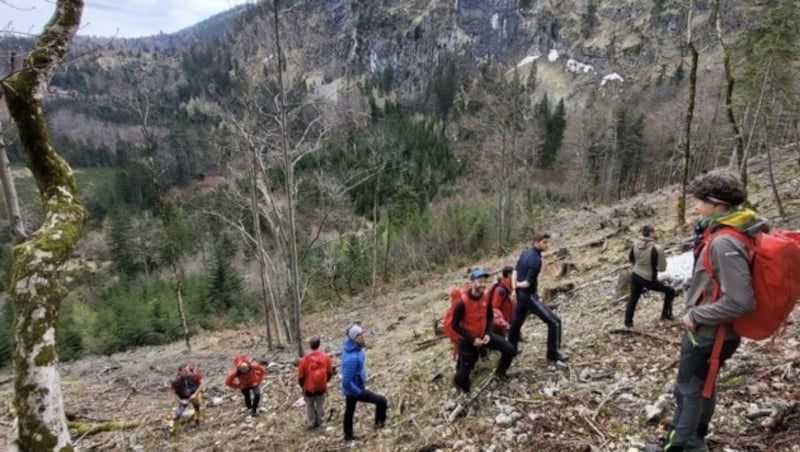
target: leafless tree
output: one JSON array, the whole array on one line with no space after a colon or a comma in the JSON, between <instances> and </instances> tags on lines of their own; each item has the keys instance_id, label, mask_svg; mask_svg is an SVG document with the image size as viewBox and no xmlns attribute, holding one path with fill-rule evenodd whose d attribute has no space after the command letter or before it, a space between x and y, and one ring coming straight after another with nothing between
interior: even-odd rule
<instances>
[{"instance_id":1,"label":"leafless tree","mask_svg":"<svg viewBox=\"0 0 800 452\"><path fill-rule=\"evenodd\" d=\"M689 180L691 157L692 153L691 149L692 127L695 105L695 101L697 81L697 71L699 55L692 39L692 15L694 7L694 0L690 0L687 15L687 38L686 42L690 52L691 59L691 63L689 75L689 95L685 121L683 151L683 166L681 170L681 191L678 203L677 220L679 225L683 225L686 220L686 191Z\"/></svg>"},{"instance_id":2,"label":"leafless tree","mask_svg":"<svg viewBox=\"0 0 800 452\"><path fill-rule=\"evenodd\" d=\"M55 329L58 322L59 309L66 292L61 280L61 271L80 235L88 214L77 199L77 188L72 170L52 145L43 107L43 97L55 66L62 60L79 26L83 8L83 0L57 0L54 13L35 42L34 49L28 53L20 70L11 74L0 81L8 110L17 128L20 141L41 196L44 212L44 222L30 239L14 247L11 286L11 301L15 307L14 326L15 345L13 352L15 379L14 406L16 417L9 450L71 450L72 446L64 410L57 364Z\"/></svg>"}]
</instances>

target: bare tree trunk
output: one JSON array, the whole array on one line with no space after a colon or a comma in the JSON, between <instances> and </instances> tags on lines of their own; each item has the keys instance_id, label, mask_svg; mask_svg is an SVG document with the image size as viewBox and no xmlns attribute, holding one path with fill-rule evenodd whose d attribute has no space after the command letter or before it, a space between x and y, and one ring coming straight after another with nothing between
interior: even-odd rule
<instances>
[{"instance_id":1,"label":"bare tree trunk","mask_svg":"<svg viewBox=\"0 0 800 452\"><path fill-rule=\"evenodd\" d=\"M53 15L36 41L33 50L26 56L22 69L6 77L0 84L10 114L17 128L20 140L43 203L44 221L31 239L15 246L13 252L10 298L14 309L14 346L12 354L15 376L13 401L16 417L8 448L13 451L73 450L65 415L57 365L56 334L60 305L67 292L61 281L63 266L79 238L88 214L77 199L77 186L70 167L57 152L52 144L43 109L43 96L56 64L63 59L68 46L79 26L83 8L83 0L58 0Z\"/></svg>"},{"instance_id":2,"label":"bare tree trunk","mask_svg":"<svg viewBox=\"0 0 800 452\"><path fill-rule=\"evenodd\" d=\"M698 60L699 56L692 39L691 27L692 21L692 14L694 6L694 1L690 0L689 9L687 16L687 42L691 55L689 98L685 120L685 139L683 153L683 165L681 177L681 194L678 201L677 221L680 227L686 222L686 191L690 172L691 152L692 125L694 113L696 92Z\"/></svg>"},{"instance_id":3,"label":"bare tree trunk","mask_svg":"<svg viewBox=\"0 0 800 452\"><path fill-rule=\"evenodd\" d=\"M16 243L21 242L28 238L20 211L18 200L12 173L11 174L10 166L5 147L5 142L2 133L4 127L0 125L0 181L2 181L7 212L11 230Z\"/></svg>"},{"instance_id":4,"label":"bare tree trunk","mask_svg":"<svg viewBox=\"0 0 800 452\"><path fill-rule=\"evenodd\" d=\"M716 29L718 40L723 51L723 57L726 80L725 106L729 123L730 123L734 133L736 160L736 164L739 169L741 178L746 187L747 181L747 162L744 158L744 143L742 131L735 117L733 106L733 93L735 80L731 66L731 51L724 41L721 22L721 0L716 0L715 4L716 14Z\"/></svg>"},{"instance_id":5,"label":"bare tree trunk","mask_svg":"<svg viewBox=\"0 0 800 452\"><path fill-rule=\"evenodd\" d=\"M765 95L772 64L772 59L770 59L765 69L763 81L753 118L747 142L743 154L744 161L743 166L746 166L746 162L749 157L749 153L755 131L756 124L758 123L761 112L761 108Z\"/></svg>"},{"instance_id":6,"label":"bare tree trunk","mask_svg":"<svg viewBox=\"0 0 800 452\"><path fill-rule=\"evenodd\" d=\"M290 272L291 285L290 290L293 302L293 327L299 357L303 355L303 351L300 318L301 299L300 284L300 277L297 248L295 209L295 196L294 165L289 154L286 96L283 78L285 67L285 59L281 46L279 24L279 0L273 0L274 35L278 66L277 76L279 91L278 97L280 121L280 136L281 146L284 163L289 230Z\"/></svg>"},{"instance_id":7,"label":"bare tree trunk","mask_svg":"<svg viewBox=\"0 0 800 452\"><path fill-rule=\"evenodd\" d=\"M264 312L265 331L269 350L273 347L269 315L270 313L267 289L268 285L266 273L266 265L263 248L263 240L260 223L260 211L258 207L257 192L257 177L258 173L257 169L258 147L251 146L252 158L250 168L250 192L251 210L253 219L254 237L256 242L261 292L261 299Z\"/></svg>"},{"instance_id":8,"label":"bare tree trunk","mask_svg":"<svg viewBox=\"0 0 800 452\"><path fill-rule=\"evenodd\" d=\"M372 269L372 282L371 286L372 298L374 299L376 295L377 287L378 250L378 195L380 188L380 172L376 177L376 187L373 193L373 222L372 226L373 232Z\"/></svg>"}]
</instances>

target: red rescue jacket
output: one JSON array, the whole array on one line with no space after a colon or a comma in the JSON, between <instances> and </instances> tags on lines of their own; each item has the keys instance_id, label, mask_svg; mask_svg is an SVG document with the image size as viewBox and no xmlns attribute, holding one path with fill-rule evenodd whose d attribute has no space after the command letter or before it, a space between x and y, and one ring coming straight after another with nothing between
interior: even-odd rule
<instances>
[{"instance_id":1,"label":"red rescue jacket","mask_svg":"<svg viewBox=\"0 0 800 452\"><path fill-rule=\"evenodd\" d=\"M262 365L248 357L241 356L234 359L234 367L227 375L224 382L229 387L235 389L240 389L253 387L259 385L263 380L266 374L266 370ZM249 362L250 368L248 372L242 373L238 372L238 365L243 362Z\"/></svg>"}]
</instances>

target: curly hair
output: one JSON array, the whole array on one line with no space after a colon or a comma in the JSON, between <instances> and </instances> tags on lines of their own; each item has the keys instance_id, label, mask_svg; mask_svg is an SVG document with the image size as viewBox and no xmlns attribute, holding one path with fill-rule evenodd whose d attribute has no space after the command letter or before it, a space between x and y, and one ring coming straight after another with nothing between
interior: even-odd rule
<instances>
[{"instance_id":1,"label":"curly hair","mask_svg":"<svg viewBox=\"0 0 800 452\"><path fill-rule=\"evenodd\" d=\"M687 192L699 199L715 204L726 204L732 206L736 206L744 203L747 199L747 190L738 175L730 171L720 170L714 170L699 176L687 187Z\"/></svg>"}]
</instances>

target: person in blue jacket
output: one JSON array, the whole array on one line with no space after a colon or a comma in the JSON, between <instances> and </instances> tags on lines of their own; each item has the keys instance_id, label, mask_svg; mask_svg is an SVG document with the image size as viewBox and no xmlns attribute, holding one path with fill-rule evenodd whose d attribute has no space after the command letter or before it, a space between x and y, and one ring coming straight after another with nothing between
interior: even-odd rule
<instances>
[{"instance_id":1,"label":"person in blue jacket","mask_svg":"<svg viewBox=\"0 0 800 452\"><path fill-rule=\"evenodd\" d=\"M367 379L365 364L365 354L363 348L365 344L363 327L354 323L347 331L347 337L343 344L343 348L341 356L342 382L342 391L346 401L346 406L344 418L344 441L351 441L355 439L353 432L353 419L357 402L371 403L376 405L374 427L378 429L383 428L386 419L387 401L384 396L367 390L365 386Z\"/></svg>"}]
</instances>

